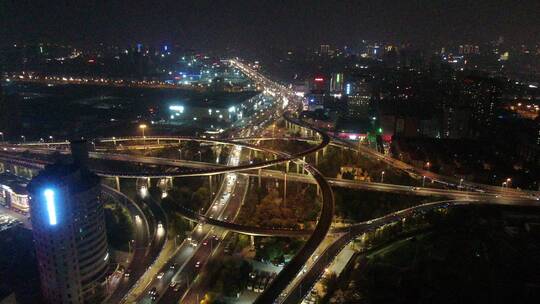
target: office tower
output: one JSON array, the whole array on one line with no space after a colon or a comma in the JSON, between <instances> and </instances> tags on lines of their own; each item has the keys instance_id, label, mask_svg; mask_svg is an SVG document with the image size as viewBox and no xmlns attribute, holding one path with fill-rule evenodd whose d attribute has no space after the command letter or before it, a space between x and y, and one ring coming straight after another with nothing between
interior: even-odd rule
<instances>
[{"instance_id":1,"label":"office tower","mask_svg":"<svg viewBox=\"0 0 540 304\"><path fill-rule=\"evenodd\" d=\"M48 303L85 303L89 299L99 298L104 285L108 266L109 258L99 177L87 169L88 152L85 141L71 142L73 162L69 164L59 163L48 166L29 183L29 191L31 195L30 209L41 284L44 300Z\"/></svg>"},{"instance_id":2,"label":"office tower","mask_svg":"<svg viewBox=\"0 0 540 304\"><path fill-rule=\"evenodd\" d=\"M344 78L343 73L333 73L331 77L330 86L330 92L333 93L341 93L343 90L343 84Z\"/></svg>"}]
</instances>

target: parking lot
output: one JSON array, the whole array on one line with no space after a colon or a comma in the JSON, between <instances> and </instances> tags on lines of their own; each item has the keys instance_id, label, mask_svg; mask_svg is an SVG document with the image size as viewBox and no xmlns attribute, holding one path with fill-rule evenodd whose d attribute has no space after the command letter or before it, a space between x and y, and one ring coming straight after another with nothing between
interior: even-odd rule
<instances>
[{"instance_id":1,"label":"parking lot","mask_svg":"<svg viewBox=\"0 0 540 304\"><path fill-rule=\"evenodd\" d=\"M247 289L247 290L252 291L258 293L260 293L266 289L266 288L275 277L277 275L274 273L262 271L253 271L250 275L248 282Z\"/></svg>"}]
</instances>

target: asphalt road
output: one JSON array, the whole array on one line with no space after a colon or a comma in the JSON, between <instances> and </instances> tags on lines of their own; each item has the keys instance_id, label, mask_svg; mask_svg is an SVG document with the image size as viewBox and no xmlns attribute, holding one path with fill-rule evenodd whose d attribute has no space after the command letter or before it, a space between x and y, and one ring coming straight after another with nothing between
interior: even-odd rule
<instances>
[{"instance_id":1,"label":"asphalt road","mask_svg":"<svg viewBox=\"0 0 540 304\"><path fill-rule=\"evenodd\" d=\"M158 272L164 275L160 278L154 278L145 290L145 291L138 303L149 303L161 301L162 296L166 296L165 302L170 298L175 298L174 291L168 293L171 281L176 282L189 281L203 265L202 264L211 251L207 247L211 248L216 240L210 243L208 239L213 235L213 227L205 224L197 224L195 228L188 237L183 241L170 259ZM209 217L213 217L218 218L224 213L228 205L232 200L234 191L237 185L237 179L238 177L236 173L227 174L214 200L205 214ZM237 148L233 152L229 160L230 165L238 164L241 148ZM157 295L152 296L148 293L155 288ZM175 293L182 294L181 289ZM195 266L199 262L199 267Z\"/></svg>"},{"instance_id":2,"label":"asphalt road","mask_svg":"<svg viewBox=\"0 0 540 304\"><path fill-rule=\"evenodd\" d=\"M144 273L147 266L151 264L161 249L159 242L152 242L150 236L150 230L147 218L138 204L123 194L107 186L103 185L103 191L114 198L122 204L128 209L133 222L135 226L133 242L130 245L133 251L133 255L128 268L130 272L129 277L123 277L119 282L115 290L106 302L110 303L119 303L124 296L135 283Z\"/></svg>"}]
</instances>

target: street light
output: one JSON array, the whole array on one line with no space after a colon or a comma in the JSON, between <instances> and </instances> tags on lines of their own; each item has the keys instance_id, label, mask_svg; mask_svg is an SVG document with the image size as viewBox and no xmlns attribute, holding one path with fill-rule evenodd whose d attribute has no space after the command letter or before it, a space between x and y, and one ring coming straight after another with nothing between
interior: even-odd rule
<instances>
[{"instance_id":1,"label":"street light","mask_svg":"<svg viewBox=\"0 0 540 304\"><path fill-rule=\"evenodd\" d=\"M422 181L422 187L425 187L425 181L426 177L424 174Z\"/></svg>"},{"instance_id":2,"label":"street light","mask_svg":"<svg viewBox=\"0 0 540 304\"><path fill-rule=\"evenodd\" d=\"M145 130L147 127L147 125L145 124L141 124L139 125L139 129L141 129L142 133L142 137L145 138Z\"/></svg>"},{"instance_id":3,"label":"street light","mask_svg":"<svg viewBox=\"0 0 540 304\"><path fill-rule=\"evenodd\" d=\"M511 178L507 178L506 180L506 184L507 188L508 188L511 182Z\"/></svg>"},{"instance_id":4,"label":"street light","mask_svg":"<svg viewBox=\"0 0 540 304\"><path fill-rule=\"evenodd\" d=\"M459 187L462 187L462 184L464 180L462 177L460 180Z\"/></svg>"},{"instance_id":5,"label":"street light","mask_svg":"<svg viewBox=\"0 0 540 304\"><path fill-rule=\"evenodd\" d=\"M21 137L23 141L24 144L26 141L26 139L24 135L21 135Z\"/></svg>"},{"instance_id":6,"label":"street light","mask_svg":"<svg viewBox=\"0 0 540 304\"><path fill-rule=\"evenodd\" d=\"M197 154L199 154L199 161L202 162L202 154L200 150L199 150Z\"/></svg>"},{"instance_id":7,"label":"street light","mask_svg":"<svg viewBox=\"0 0 540 304\"><path fill-rule=\"evenodd\" d=\"M0 136L2 137L2 142L6 141L4 139L4 133L2 132L0 132Z\"/></svg>"},{"instance_id":8,"label":"street light","mask_svg":"<svg viewBox=\"0 0 540 304\"><path fill-rule=\"evenodd\" d=\"M132 249L133 250L132 246L135 242L135 240L131 239L133 240L128 241L128 255L126 257L126 263L130 262L129 261L129 257L131 253Z\"/></svg>"},{"instance_id":9,"label":"street light","mask_svg":"<svg viewBox=\"0 0 540 304\"><path fill-rule=\"evenodd\" d=\"M385 182L384 181L384 177L385 171L382 171L381 174L381 183Z\"/></svg>"}]
</instances>

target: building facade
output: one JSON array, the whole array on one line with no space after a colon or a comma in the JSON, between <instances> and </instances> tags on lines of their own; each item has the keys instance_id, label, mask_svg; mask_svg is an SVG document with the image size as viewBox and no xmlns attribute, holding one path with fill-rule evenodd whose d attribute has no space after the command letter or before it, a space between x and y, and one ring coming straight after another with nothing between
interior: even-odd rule
<instances>
[{"instance_id":1,"label":"building facade","mask_svg":"<svg viewBox=\"0 0 540 304\"><path fill-rule=\"evenodd\" d=\"M103 203L101 197L101 189L99 177L89 171L86 166L88 155L85 142L72 143L73 163L69 164L58 163L47 167L31 181L28 188L31 194L30 209L43 297L47 303L86 303L89 299L100 298L106 279L109 262L109 256L104 217Z\"/></svg>"},{"instance_id":2,"label":"building facade","mask_svg":"<svg viewBox=\"0 0 540 304\"><path fill-rule=\"evenodd\" d=\"M29 197L26 188L27 184L27 180L7 173L0 173L0 205L10 208L21 213L27 214L29 211Z\"/></svg>"}]
</instances>

